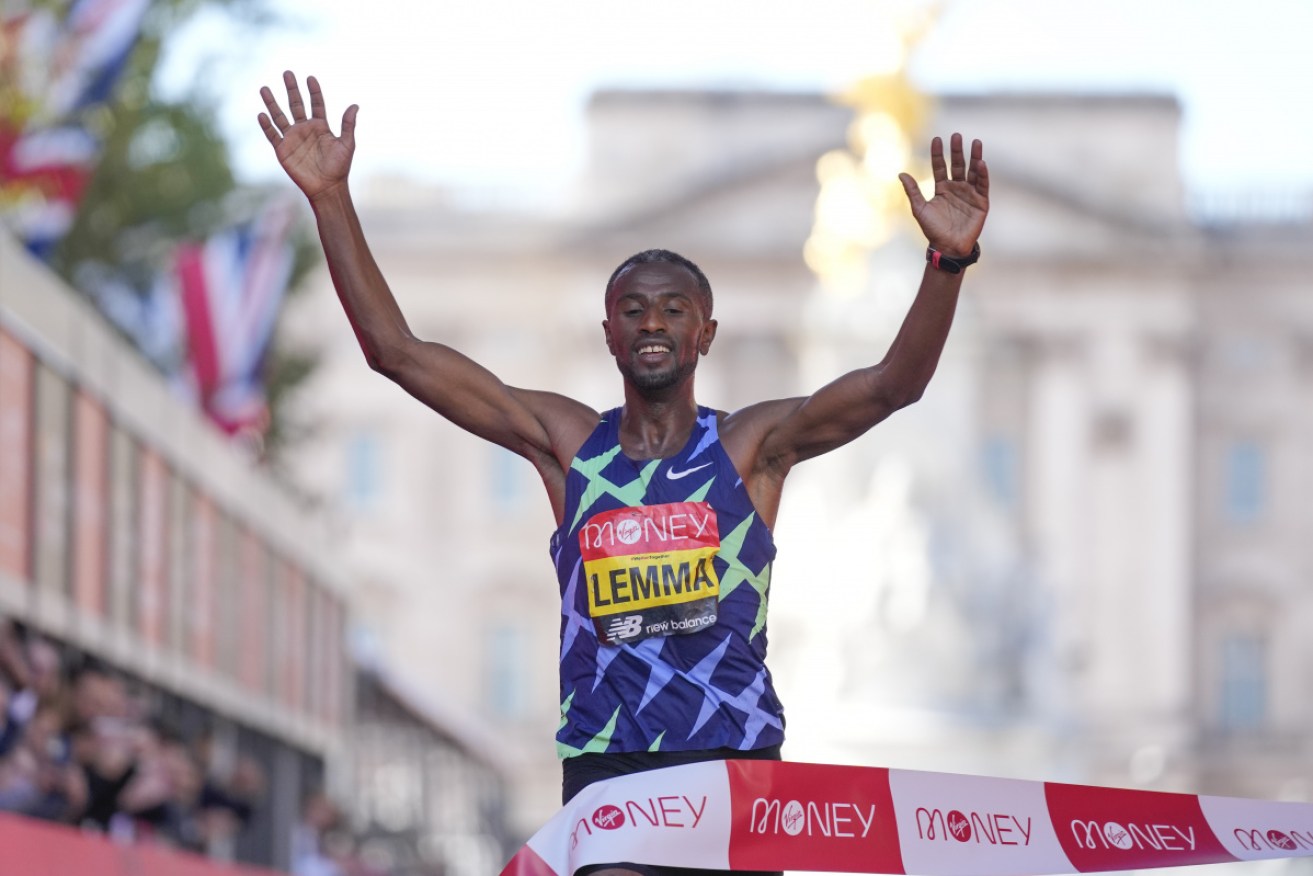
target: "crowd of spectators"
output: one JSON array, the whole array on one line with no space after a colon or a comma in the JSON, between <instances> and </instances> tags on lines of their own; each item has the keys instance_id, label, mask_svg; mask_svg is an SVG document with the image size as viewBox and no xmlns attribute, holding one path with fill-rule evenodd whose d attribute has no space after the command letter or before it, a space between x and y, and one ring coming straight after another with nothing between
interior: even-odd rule
<instances>
[{"instance_id":1,"label":"crowd of spectators","mask_svg":"<svg viewBox=\"0 0 1313 876\"><path fill-rule=\"evenodd\" d=\"M159 843L231 860L234 841L261 804L265 791L265 772L254 759L242 755L221 757L207 736L188 738L152 712L146 692L112 669L92 660L71 658L57 644L5 618L0 618L0 810L102 831L121 841Z\"/></svg>"}]
</instances>

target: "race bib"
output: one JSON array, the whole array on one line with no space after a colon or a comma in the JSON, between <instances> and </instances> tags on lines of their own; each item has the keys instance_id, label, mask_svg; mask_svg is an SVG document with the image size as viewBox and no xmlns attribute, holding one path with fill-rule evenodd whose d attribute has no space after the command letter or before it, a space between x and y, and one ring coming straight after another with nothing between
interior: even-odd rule
<instances>
[{"instance_id":1,"label":"race bib","mask_svg":"<svg viewBox=\"0 0 1313 876\"><path fill-rule=\"evenodd\" d=\"M716 513L707 502L684 502L619 509L596 514L584 525L579 535L590 614L599 641L605 644L630 643L653 637L694 633L716 624L720 585L712 562L720 547Z\"/></svg>"}]
</instances>

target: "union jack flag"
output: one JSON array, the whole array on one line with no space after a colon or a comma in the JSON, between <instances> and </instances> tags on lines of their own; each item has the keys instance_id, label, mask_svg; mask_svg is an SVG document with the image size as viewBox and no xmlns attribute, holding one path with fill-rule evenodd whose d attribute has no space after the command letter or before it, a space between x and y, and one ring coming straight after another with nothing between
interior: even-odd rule
<instances>
[{"instance_id":1,"label":"union jack flag","mask_svg":"<svg viewBox=\"0 0 1313 876\"><path fill-rule=\"evenodd\" d=\"M285 198L271 203L254 220L229 228L200 243L187 244L178 248L164 282L172 285L181 304L187 351L186 378L200 406L226 433L263 432L267 417L262 368L293 266L294 251L288 236L294 220L294 202Z\"/></svg>"},{"instance_id":2,"label":"union jack flag","mask_svg":"<svg viewBox=\"0 0 1313 876\"><path fill-rule=\"evenodd\" d=\"M42 6L17 13L0 13L0 217L36 256L46 258L71 226L81 198L100 154L100 141L83 123L84 111L106 101L137 39L150 0L75 0L60 17L51 8Z\"/></svg>"}]
</instances>

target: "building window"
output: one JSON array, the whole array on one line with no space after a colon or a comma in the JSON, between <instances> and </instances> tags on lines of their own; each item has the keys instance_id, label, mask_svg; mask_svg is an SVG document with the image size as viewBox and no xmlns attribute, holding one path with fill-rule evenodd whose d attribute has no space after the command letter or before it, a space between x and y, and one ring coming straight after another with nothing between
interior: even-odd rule
<instances>
[{"instance_id":1,"label":"building window","mask_svg":"<svg viewBox=\"0 0 1313 876\"><path fill-rule=\"evenodd\" d=\"M344 497L346 504L355 511L366 512L375 510L381 493L381 456L378 436L372 432L362 431L355 434L348 440L345 459L346 471Z\"/></svg>"},{"instance_id":2,"label":"building window","mask_svg":"<svg viewBox=\"0 0 1313 876\"><path fill-rule=\"evenodd\" d=\"M1266 644L1260 636L1249 634L1235 634L1224 639L1221 646L1220 708L1219 721L1222 729L1232 731L1252 730L1262 726L1266 712L1267 688Z\"/></svg>"},{"instance_id":3,"label":"building window","mask_svg":"<svg viewBox=\"0 0 1313 876\"><path fill-rule=\"evenodd\" d=\"M486 638L486 655L487 679L486 692L488 708L492 715L499 718L516 719L524 716L526 705L525 674L526 669L523 631L517 627L507 625L494 627Z\"/></svg>"},{"instance_id":4,"label":"building window","mask_svg":"<svg viewBox=\"0 0 1313 876\"><path fill-rule=\"evenodd\" d=\"M1225 509L1228 520L1237 523L1249 523L1257 519L1263 512L1266 500L1267 462L1264 448L1252 440L1233 443L1227 450L1225 462Z\"/></svg>"},{"instance_id":5,"label":"building window","mask_svg":"<svg viewBox=\"0 0 1313 876\"><path fill-rule=\"evenodd\" d=\"M1018 502L1020 490L1019 479L1019 455L1016 442L1008 437L995 435L985 439L981 449L981 458L986 490L991 498L1006 509L1014 509Z\"/></svg>"}]
</instances>

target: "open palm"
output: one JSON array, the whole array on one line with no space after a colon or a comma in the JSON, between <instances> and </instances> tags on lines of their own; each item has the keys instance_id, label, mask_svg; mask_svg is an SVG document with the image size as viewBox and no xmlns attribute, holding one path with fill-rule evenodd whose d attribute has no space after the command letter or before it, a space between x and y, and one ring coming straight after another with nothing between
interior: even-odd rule
<instances>
[{"instance_id":1,"label":"open palm","mask_svg":"<svg viewBox=\"0 0 1313 876\"><path fill-rule=\"evenodd\" d=\"M260 91L269 114L259 114L259 122L286 173L309 199L346 182L355 148L354 133L357 105L350 105L343 115L340 136L334 135L327 122L323 97L318 81L312 76L307 78L311 111L308 118L295 75L290 71L283 73L291 120L284 114L271 90L265 86Z\"/></svg>"},{"instance_id":2,"label":"open palm","mask_svg":"<svg viewBox=\"0 0 1313 876\"><path fill-rule=\"evenodd\" d=\"M966 256L977 242L989 210L989 176L982 154L981 140L973 140L969 164L964 155L961 135L956 133L951 136L950 162L946 165L941 138L935 137L931 144L931 161L935 187L933 198L926 202L914 179L908 174L900 174L914 217L932 247L950 256Z\"/></svg>"}]
</instances>

